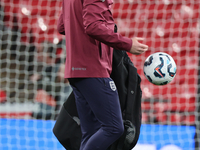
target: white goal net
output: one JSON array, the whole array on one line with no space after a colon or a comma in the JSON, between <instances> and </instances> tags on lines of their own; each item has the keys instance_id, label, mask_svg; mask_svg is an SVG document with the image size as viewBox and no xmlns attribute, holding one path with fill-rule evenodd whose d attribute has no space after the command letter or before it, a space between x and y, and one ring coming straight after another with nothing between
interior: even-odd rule
<instances>
[{"instance_id":1,"label":"white goal net","mask_svg":"<svg viewBox=\"0 0 200 150\"><path fill-rule=\"evenodd\" d=\"M115 21L118 27L118 32L127 37L132 37L136 36L146 38L143 42L149 46L148 52L139 56L129 55L137 69L142 80L141 85L143 93L142 102L142 124L140 137L134 150L199 150L200 136L200 107L199 103L200 99L199 90L200 79L199 62L200 0L114 0L112 11ZM72 90L68 82L63 76L65 57L65 38L56 31L57 21L61 8L62 0L1 0L0 3L0 149L5 150L65 149L59 143L53 134L52 129L56 118L62 105ZM151 54L156 52L163 52L167 53L173 57L177 66L177 72L175 78L170 84L162 86L157 86L150 83L145 77L143 71L143 65L146 58Z\"/></svg>"}]
</instances>

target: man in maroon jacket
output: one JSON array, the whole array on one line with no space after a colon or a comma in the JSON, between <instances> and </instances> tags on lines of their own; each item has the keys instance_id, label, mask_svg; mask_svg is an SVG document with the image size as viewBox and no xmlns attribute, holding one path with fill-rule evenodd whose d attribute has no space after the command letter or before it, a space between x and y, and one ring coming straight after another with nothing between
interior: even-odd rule
<instances>
[{"instance_id":1,"label":"man in maroon jacket","mask_svg":"<svg viewBox=\"0 0 200 150\"><path fill-rule=\"evenodd\" d=\"M59 33L64 34L66 38L66 55L65 78L68 78L73 90L75 96L77 108L80 120L82 135L82 140L80 150L105 150L116 140L123 134L124 129L117 90L115 84L110 77L112 69L112 64L113 48L120 50L124 50L133 54L138 55L148 50L148 46L141 43L138 41L144 39L136 37L131 39L131 38L124 37L119 34L114 32L114 22L111 11L112 0L63 0L62 11L58 21L58 29Z\"/></svg>"}]
</instances>

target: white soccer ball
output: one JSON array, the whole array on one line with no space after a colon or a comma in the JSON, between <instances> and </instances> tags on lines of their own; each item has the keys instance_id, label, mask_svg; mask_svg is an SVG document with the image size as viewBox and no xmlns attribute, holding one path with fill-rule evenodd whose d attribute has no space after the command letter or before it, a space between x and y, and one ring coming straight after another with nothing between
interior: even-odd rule
<instances>
[{"instance_id":1,"label":"white soccer ball","mask_svg":"<svg viewBox=\"0 0 200 150\"><path fill-rule=\"evenodd\" d=\"M176 74L176 64L174 60L169 54L161 52L157 52L150 55L145 61L143 69L145 76L150 82L156 85L165 85L171 82L174 78Z\"/></svg>"}]
</instances>

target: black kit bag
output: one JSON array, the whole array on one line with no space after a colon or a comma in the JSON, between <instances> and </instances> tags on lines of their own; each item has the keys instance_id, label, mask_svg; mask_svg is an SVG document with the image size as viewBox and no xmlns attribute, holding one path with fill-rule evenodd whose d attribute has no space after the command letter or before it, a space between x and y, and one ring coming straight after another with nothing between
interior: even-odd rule
<instances>
[{"instance_id":1,"label":"black kit bag","mask_svg":"<svg viewBox=\"0 0 200 150\"><path fill-rule=\"evenodd\" d=\"M124 119L124 124L125 130L123 135L115 142L107 150L131 150L136 144L138 140L140 132L141 120L141 96L140 81L141 81L136 69L131 62L126 53L126 52L116 50L114 51L113 66L113 71L111 77L114 81L116 85L118 90L123 119ZM67 101L64 103L56 122L54 126L53 131L55 135L61 144L68 150L79 150L80 145L81 141L81 133L80 124L76 107L75 100L73 92L72 92L69 97Z\"/></svg>"},{"instance_id":2,"label":"black kit bag","mask_svg":"<svg viewBox=\"0 0 200 150\"><path fill-rule=\"evenodd\" d=\"M58 140L66 150L79 150L81 141L82 133L81 135L80 123L76 107L75 98L73 93L72 91L67 100L63 105L58 116L55 124L53 130L54 135L56 136Z\"/></svg>"},{"instance_id":3,"label":"black kit bag","mask_svg":"<svg viewBox=\"0 0 200 150\"><path fill-rule=\"evenodd\" d=\"M115 50L113 55L113 68L112 72L111 77L114 81L118 90L123 120L124 120L124 134L114 143L110 146L108 150L131 150L136 144L138 140L140 134L141 120L141 100L142 92L140 87L140 83L141 81L140 77L137 73L137 69L136 69L125 51L119 51Z\"/></svg>"}]
</instances>

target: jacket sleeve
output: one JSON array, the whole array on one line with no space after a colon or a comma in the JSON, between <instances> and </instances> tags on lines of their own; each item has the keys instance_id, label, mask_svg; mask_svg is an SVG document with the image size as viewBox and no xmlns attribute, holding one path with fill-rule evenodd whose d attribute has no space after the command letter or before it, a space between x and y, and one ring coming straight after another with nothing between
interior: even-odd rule
<instances>
[{"instance_id":1,"label":"jacket sleeve","mask_svg":"<svg viewBox=\"0 0 200 150\"><path fill-rule=\"evenodd\" d=\"M83 0L83 23L85 30L85 31L88 35L101 42L109 46L119 50L124 50L129 52L131 48L132 44L132 40L129 38L123 36L118 33L114 33L114 28L112 28L108 25L111 24L114 22L112 14L110 10L110 7L112 3L111 0Z\"/></svg>"},{"instance_id":2,"label":"jacket sleeve","mask_svg":"<svg viewBox=\"0 0 200 150\"><path fill-rule=\"evenodd\" d=\"M63 11L61 11L61 13L59 17L57 25L57 29L59 33L65 35L65 31L63 19Z\"/></svg>"}]
</instances>

